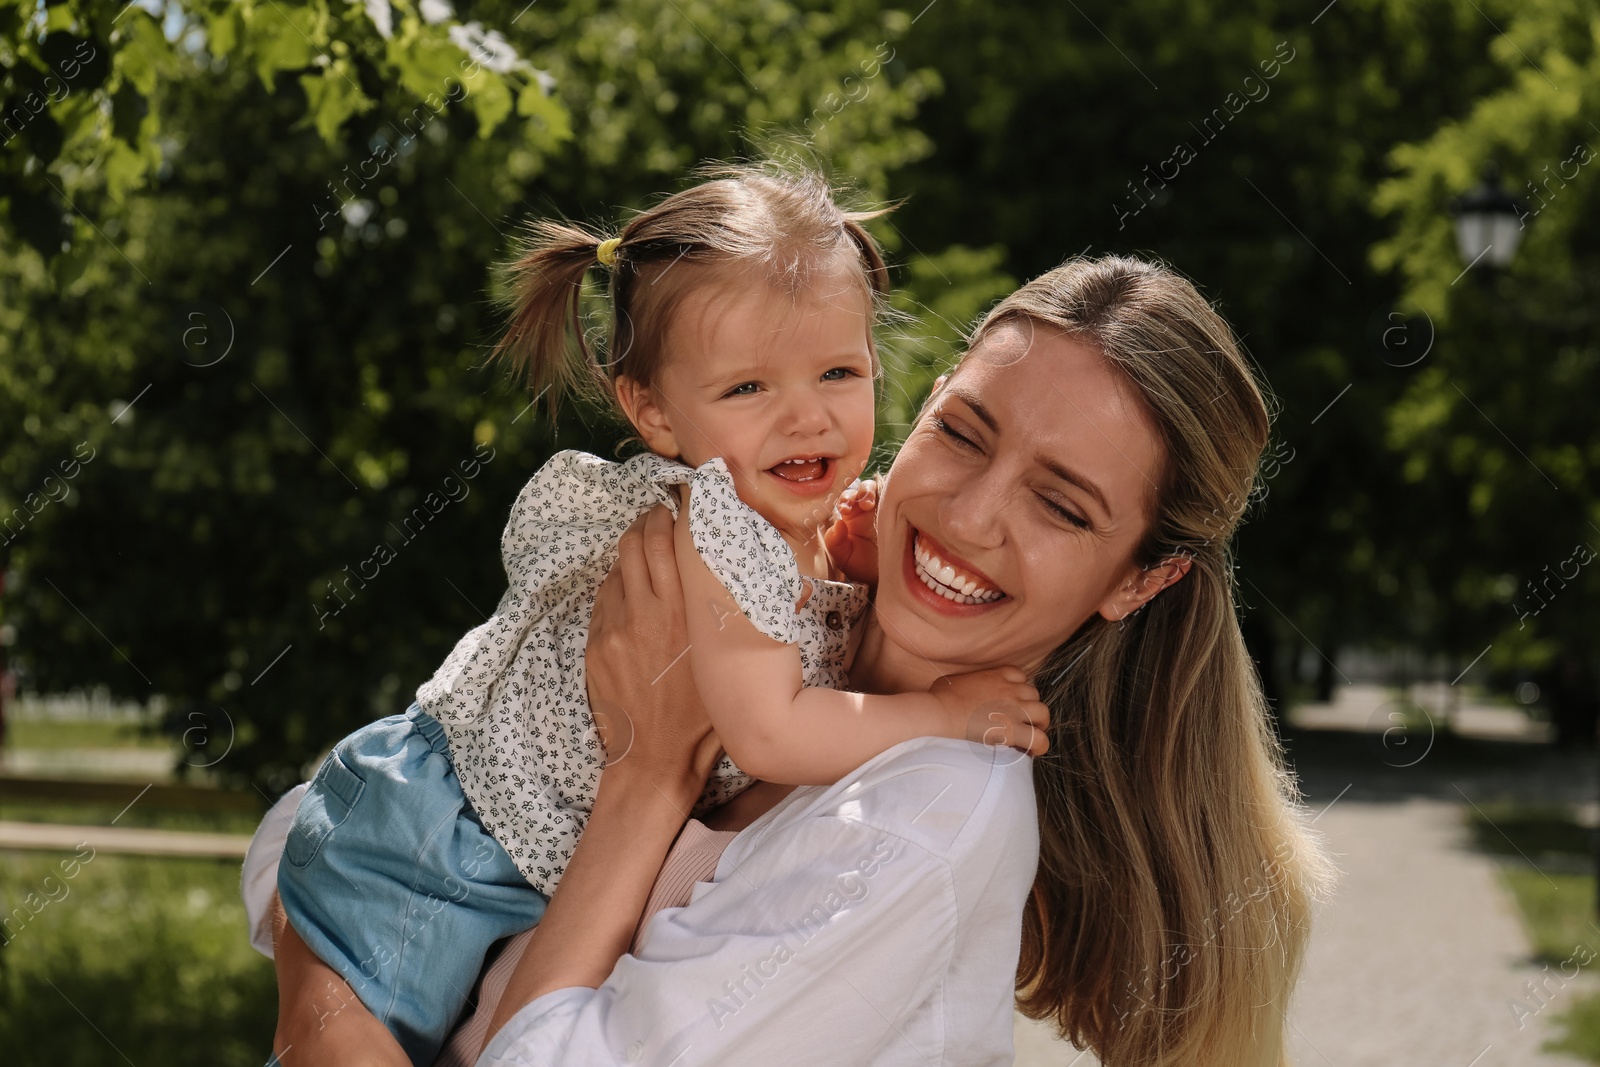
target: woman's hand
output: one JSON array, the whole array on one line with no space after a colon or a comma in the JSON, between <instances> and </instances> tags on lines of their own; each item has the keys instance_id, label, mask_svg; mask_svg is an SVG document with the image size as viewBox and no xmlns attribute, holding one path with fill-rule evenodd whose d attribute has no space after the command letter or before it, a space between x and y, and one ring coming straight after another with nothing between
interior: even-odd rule
<instances>
[{"instance_id":1,"label":"woman's hand","mask_svg":"<svg viewBox=\"0 0 1600 1067\"><path fill-rule=\"evenodd\" d=\"M628 948L664 858L691 811L721 750L702 707L686 661L688 642L684 603L674 554L673 521L666 507L657 507L633 525L620 541L618 563L599 591L586 649L589 698L608 754L593 807L576 850L497 1007L487 1035L491 1038L524 1006L555 990L577 987L599 988Z\"/></svg>"},{"instance_id":2,"label":"woman's hand","mask_svg":"<svg viewBox=\"0 0 1600 1067\"><path fill-rule=\"evenodd\" d=\"M588 637L586 656L589 701L607 753L605 776L647 779L692 806L720 755L720 747L702 707L687 661L688 639L684 600L674 553L672 515L665 506L657 506L635 523L621 538L618 563L599 590Z\"/></svg>"}]
</instances>

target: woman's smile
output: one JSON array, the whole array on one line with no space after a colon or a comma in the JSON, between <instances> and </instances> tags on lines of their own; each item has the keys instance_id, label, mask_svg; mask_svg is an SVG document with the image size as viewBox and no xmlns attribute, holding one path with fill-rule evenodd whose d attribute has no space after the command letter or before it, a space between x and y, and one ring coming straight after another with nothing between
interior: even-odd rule
<instances>
[{"instance_id":1,"label":"woman's smile","mask_svg":"<svg viewBox=\"0 0 1600 1067\"><path fill-rule=\"evenodd\" d=\"M962 560L930 536L907 523L903 569L907 588L917 600L946 614L965 616L984 613L1010 598L994 581Z\"/></svg>"}]
</instances>

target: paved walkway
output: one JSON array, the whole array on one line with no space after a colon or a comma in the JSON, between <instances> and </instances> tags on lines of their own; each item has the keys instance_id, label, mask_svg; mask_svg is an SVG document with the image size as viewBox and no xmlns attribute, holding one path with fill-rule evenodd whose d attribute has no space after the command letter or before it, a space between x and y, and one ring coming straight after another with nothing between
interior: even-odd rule
<instances>
[{"instance_id":1,"label":"paved walkway","mask_svg":"<svg viewBox=\"0 0 1600 1067\"><path fill-rule=\"evenodd\" d=\"M1584 1061L1540 1050L1558 1032L1551 1019L1578 988L1570 985L1520 1029L1509 1002L1527 998L1522 983L1546 973L1528 962L1530 950L1512 898L1497 879L1497 861L1469 847L1463 815L1468 803L1499 799L1558 805L1594 813L1594 761L1559 755L1531 742L1543 736L1512 709L1469 706L1449 709L1456 729L1496 742L1489 752L1430 752L1426 730L1410 735L1404 748L1380 741L1393 693L1373 687L1340 687L1336 704L1304 709L1295 721L1317 731L1290 738L1311 810L1322 812L1316 824L1343 875L1335 895L1319 907L1306 971L1291 1009L1290 1056L1295 1067L1574 1067ZM1055 1040L1043 1027L1018 1017L1016 1067L1099 1067L1096 1058Z\"/></svg>"},{"instance_id":2,"label":"paved walkway","mask_svg":"<svg viewBox=\"0 0 1600 1067\"><path fill-rule=\"evenodd\" d=\"M1526 962L1529 950L1511 899L1497 882L1494 860L1464 848L1460 804L1415 798L1394 804L1341 800L1317 821L1344 875L1336 895L1318 910L1310 957L1291 1012L1291 1062L1300 1067L1566 1067L1583 1061L1539 1051L1554 1032L1548 1021L1562 1003L1519 1028L1507 1002L1526 997L1521 983L1544 973ZM1042 1026L1018 1017L1017 1067L1096 1067L1098 1060L1054 1039Z\"/></svg>"},{"instance_id":3,"label":"paved walkway","mask_svg":"<svg viewBox=\"0 0 1600 1067\"><path fill-rule=\"evenodd\" d=\"M1528 963L1529 948L1512 899L1496 879L1495 861L1466 847L1461 805L1422 797L1391 803L1342 800L1321 816L1317 824L1344 875L1336 895L1319 909L1309 961L1292 1012L1291 1057L1300 1067L1566 1067L1582 1061L1539 1051L1554 1032L1549 1020L1561 1004L1519 1027L1508 1003L1525 996L1522 983L1544 972Z\"/></svg>"}]
</instances>

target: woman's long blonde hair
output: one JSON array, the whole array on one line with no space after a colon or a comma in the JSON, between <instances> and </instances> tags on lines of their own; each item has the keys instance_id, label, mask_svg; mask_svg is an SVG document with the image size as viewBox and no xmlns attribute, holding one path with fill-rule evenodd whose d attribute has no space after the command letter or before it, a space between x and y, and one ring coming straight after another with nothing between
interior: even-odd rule
<instances>
[{"instance_id":1,"label":"woman's long blonde hair","mask_svg":"<svg viewBox=\"0 0 1600 1067\"><path fill-rule=\"evenodd\" d=\"M1135 561L1145 567L1179 555L1191 559L1190 572L1129 618L1114 623L1096 615L1054 653L1035 680L1052 711L1051 751L1034 768L1041 837L1040 865L1026 910L1018 978L1019 1007L1113 1067L1275 1067L1284 1062L1285 1011L1306 950L1312 902L1328 878L1327 861L1307 830L1236 616L1228 542L1249 498L1269 432L1268 406L1228 326L1187 280L1162 267L1135 258L1077 258L1024 286L997 306L977 327L973 342L1007 322L1059 330L1097 349L1138 390L1164 441L1164 472L1152 504L1152 525Z\"/></svg>"}]
</instances>

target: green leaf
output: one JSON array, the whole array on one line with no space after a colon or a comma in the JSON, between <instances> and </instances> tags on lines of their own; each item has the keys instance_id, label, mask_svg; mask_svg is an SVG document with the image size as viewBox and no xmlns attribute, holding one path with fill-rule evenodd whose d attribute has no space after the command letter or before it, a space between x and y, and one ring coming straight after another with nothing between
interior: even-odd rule
<instances>
[{"instance_id":1,"label":"green leaf","mask_svg":"<svg viewBox=\"0 0 1600 1067\"><path fill-rule=\"evenodd\" d=\"M47 35L39 46L40 53L55 75L67 82L73 91L91 91L103 84L111 69L111 48L104 43L60 32Z\"/></svg>"},{"instance_id":2,"label":"green leaf","mask_svg":"<svg viewBox=\"0 0 1600 1067\"><path fill-rule=\"evenodd\" d=\"M311 65L318 53L306 35L289 18L280 5L273 5L271 9L258 10L252 27L256 70L265 88L272 91L274 76L280 71L302 69Z\"/></svg>"},{"instance_id":3,"label":"green leaf","mask_svg":"<svg viewBox=\"0 0 1600 1067\"><path fill-rule=\"evenodd\" d=\"M573 135L568 111L560 101L545 92L540 84L533 82L523 88L518 97L517 114L528 117L536 117L543 122L553 143L569 141Z\"/></svg>"},{"instance_id":4,"label":"green leaf","mask_svg":"<svg viewBox=\"0 0 1600 1067\"><path fill-rule=\"evenodd\" d=\"M211 15L208 22L208 34L209 48L213 55L224 56L229 54L238 46L241 29L241 20L237 9L231 5Z\"/></svg>"},{"instance_id":5,"label":"green leaf","mask_svg":"<svg viewBox=\"0 0 1600 1067\"><path fill-rule=\"evenodd\" d=\"M457 46L445 37L430 30L419 30L391 38L386 44L386 58L394 66L400 86L422 99L433 93L441 97L459 92L454 83L462 80L462 67L469 59ZM413 24L407 26L407 30L416 30Z\"/></svg>"},{"instance_id":6,"label":"green leaf","mask_svg":"<svg viewBox=\"0 0 1600 1067\"><path fill-rule=\"evenodd\" d=\"M171 48L154 19L141 9L131 13L118 25L124 35L116 54L116 62L124 80L133 84L148 97L155 92L159 69L171 55Z\"/></svg>"},{"instance_id":7,"label":"green leaf","mask_svg":"<svg viewBox=\"0 0 1600 1067\"><path fill-rule=\"evenodd\" d=\"M61 126L48 112L41 112L33 117L24 130L24 139L28 144L33 154L41 161L47 164L55 160L60 152L64 138L64 134Z\"/></svg>"},{"instance_id":8,"label":"green leaf","mask_svg":"<svg viewBox=\"0 0 1600 1067\"><path fill-rule=\"evenodd\" d=\"M60 253L62 243L70 234L64 214L58 201L51 194L12 189L8 198L8 214L12 225L19 236L38 251L47 261Z\"/></svg>"},{"instance_id":9,"label":"green leaf","mask_svg":"<svg viewBox=\"0 0 1600 1067\"><path fill-rule=\"evenodd\" d=\"M313 124L324 141L330 144L337 144L338 130L347 119L372 107L375 103L359 89L342 61L319 73L302 75L299 79L308 99L308 121Z\"/></svg>"},{"instance_id":10,"label":"green leaf","mask_svg":"<svg viewBox=\"0 0 1600 1067\"><path fill-rule=\"evenodd\" d=\"M468 91L467 102L474 112L479 122L479 137L488 138L493 131L511 112L513 105L511 95L503 79L485 69L481 69L472 77L464 80Z\"/></svg>"}]
</instances>

